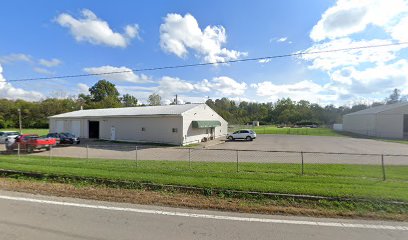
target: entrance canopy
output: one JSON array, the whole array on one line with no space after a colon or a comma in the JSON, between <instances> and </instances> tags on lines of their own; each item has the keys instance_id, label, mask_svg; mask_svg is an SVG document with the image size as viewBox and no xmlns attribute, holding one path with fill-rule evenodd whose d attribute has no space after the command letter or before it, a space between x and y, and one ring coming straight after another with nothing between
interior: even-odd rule
<instances>
[{"instance_id":1,"label":"entrance canopy","mask_svg":"<svg viewBox=\"0 0 408 240\"><path fill-rule=\"evenodd\" d=\"M192 124L193 128L211 128L219 126L221 126L221 122L220 121L208 120L205 120L201 121L192 121Z\"/></svg>"}]
</instances>

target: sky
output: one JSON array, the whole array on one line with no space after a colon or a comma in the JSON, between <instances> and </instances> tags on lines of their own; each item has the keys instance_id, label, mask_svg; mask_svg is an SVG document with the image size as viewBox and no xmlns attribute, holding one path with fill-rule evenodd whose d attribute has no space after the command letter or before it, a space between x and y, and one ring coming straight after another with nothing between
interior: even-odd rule
<instances>
[{"instance_id":1,"label":"sky","mask_svg":"<svg viewBox=\"0 0 408 240\"><path fill-rule=\"evenodd\" d=\"M394 88L399 88L403 94L408 94L408 44L384 47L305 55L238 63L224 63L206 66L148 71L131 71L140 69L201 63L218 62L286 54L398 43L408 41L408 0L336 0L228 1L99 1L53 0L27 1L3 1L0 10L0 98L17 99L36 101L50 97L65 98L88 92L88 88L103 78L114 83L121 94L131 93L144 104L151 93L162 95L163 104L169 104L177 93L180 102L203 102L209 98L214 99L225 97L238 101L271 102L288 97L296 101L303 100L321 104L346 105L384 100ZM125 73L29 81L13 81L20 79L121 72Z\"/></svg>"}]
</instances>

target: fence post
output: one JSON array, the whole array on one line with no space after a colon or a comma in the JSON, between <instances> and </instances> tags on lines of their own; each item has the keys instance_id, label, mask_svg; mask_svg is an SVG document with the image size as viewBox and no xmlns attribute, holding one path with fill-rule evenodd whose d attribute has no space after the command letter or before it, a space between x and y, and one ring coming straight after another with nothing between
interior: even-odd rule
<instances>
[{"instance_id":1,"label":"fence post","mask_svg":"<svg viewBox=\"0 0 408 240\"><path fill-rule=\"evenodd\" d=\"M387 180L386 179L385 167L384 162L384 154L382 154L381 157L382 171L383 177L383 181Z\"/></svg>"},{"instance_id":2,"label":"fence post","mask_svg":"<svg viewBox=\"0 0 408 240\"><path fill-rule=\"evenodd\" d=\"M304 175L304 155L302 150L301 153L301 175Z\"/></svg>"},{"instance_id":3,"label":"fence post","mask_svg":"<svg viewBox=\"0 0 408 240\"><path fill-rule=\"evenodd\" d=\"M138 168L138 148L139 147L135 146L135 154L136 168Z\"/></svg>"},{"instance_id":4,"label":"fence post","mask_svg":"<svg viewBox=\"0 0 408 240\"><path fill-rule=\"evenodd\" d=\"M189 160L189 169L191 170L192 169L191 162L191 148L189 148L188 156Z\"/></svg>"},{"instance_id":5,"label":"fence post","mask_svg":"<svg viewBox=\"0 0 408 240\"><path fill-rule=\"evenodd\" d=\"M236 150L236 171L239 172L239 150Z\"/></svg>"},{"instance_id":6,"label":"fence post","mask_svg":"<svg viewBox=\"0 0 408 240\"><path fill-rule=\"evenodd\" d=\"M17 147L18 153L18 160L20 160L20 143L19 142L17 143L18 149Z\"/></svg>"},{"instance_id":7,"label":"fence post","mask_svg":"<svg viewBox=\"0 0 408 240\"><path fill-rule=\"evenodd\" d=\"M52 156L52 145L50 145L49 152L49 161L51 164Z\"/></svg>"}]
</instances>

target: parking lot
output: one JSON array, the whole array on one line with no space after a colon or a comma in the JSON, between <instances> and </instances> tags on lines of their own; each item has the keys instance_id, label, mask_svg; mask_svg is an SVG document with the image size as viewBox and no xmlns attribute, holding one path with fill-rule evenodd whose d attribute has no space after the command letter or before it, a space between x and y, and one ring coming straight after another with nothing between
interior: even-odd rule
<instances>
[{"instance_id":1,"label":"parking lot","mask_svg":"<svg viewBox=\"0 0 408 240\"><path fill-rule=\"evenodd\" d=\"M264 134L265 135L258 134L257 139L251 142L243 141L226 141L225 143L212 146L208 148L215 149L253 150L292 151L317 152L353 153L393 154L408 154L408 145L399 143L388 142L369 139L343 137L321 136L286 135Z\"/></svg>"},{"instance_id":2,"label":"parking lot","mask_svg":"<svg viewBox=\"0 0 408 240\"><path fill-rule=\"evenodd\" d=\"M241 162L272 163L300 163L302 160L302 151L304 163L353 164L370 164L377 165L381 164L381 154L402 155L407 155L407 156L386 156L385 160L387 165L408 165L408 149L408 145L397 143L379 141L367 139L362 139L343 137L309 136L285 135L258 135L258 138L253 141L215 141L202 144L193 149L178 147L138 144L97 141L86 141L78 145L61 146L53 148L51 152L43 151L33 153L34 155L58 157L67 157L89 159L117 159L140 160L162 160L181 161L204 162L228 162L235 163L237 159ZM5 147L0 146L0 151ZM376 155L364 155L366 154L378 154Z\"/></svg>"}]
</instances>

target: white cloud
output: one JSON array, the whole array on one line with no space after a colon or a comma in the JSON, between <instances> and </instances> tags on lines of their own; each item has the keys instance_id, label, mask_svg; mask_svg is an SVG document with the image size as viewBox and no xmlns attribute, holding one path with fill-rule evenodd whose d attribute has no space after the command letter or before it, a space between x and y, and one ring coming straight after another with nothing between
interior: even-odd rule
<instances>
[{"instance_id":1,"label":"white cloud","mask_svg":"<svg viewBox=\"0 0 408 240\"><path fill-rule=\"evenodd\" d=\"M131 69L123 66L121 67L116 67L108 65L104 66L98 67L92 67L84 68L83 70L88 73L91 74L99 74L104 78L107 80L116 81L123 81L135 83L145 83L150 81L149 77L143 74L138 75L134 73ZM111 74L104 74L106 73L110 73L115 72Z\"/></svg>"},{"instance_id":2,"label":"white cloud","mask_svg":"<svg viewBox=\"0 0 408 240\"><path fill-rule=\"evenodd\" d=\"M349 80L346 82L342 82L351 94L371 94L375 93L384 94L388 94L395 88L400 88L404 90L408 88L408 60L402 59L394 63L385 65L379 65L361 70L352 67L342 70L344 69L338 71L345 71L344 79ZM338 77L339 72L336 72L331 76L334 81L338 81L339 75Z\"/></svg>"},{"instance_id":3,"label":"white cloud","mask_svg":"<svg viewBox=\"0 0 408 240\"><path fill-rule=\"evenodd\" d=\"M188 81L177 78L166 76L164 76L160 81L157 89L160 94L168 95L172 95L186 93L194 91L196 92L207 93L211 92L217 95L226 96L242 96L247 88L247 84L243 82L240 83L229 77L224 76L216 77L210 80L205 79L201 81L196 83L192 83Z\"/></svg>"},{"instance_id":4,"label":"white cloud","mask_svg":"<svg viewBox=\"0 0 408 240\"><path fill-rule=\"evenodd\" d=\"M326 39L333 39L346 36L363 31L370 25L386 28L394 23L400 15L408 12L408 3L404 0L354 0L338 0L336 5L326 10L317 24L313 28L310 34L311 39L315 41L320 41Z\"/></svg>"},{"instance_id":5,"label":"white cloud","mask_svg":"<svg viewBox=\"0 0 408 240\"><path fill-rule=\"evenodd\" d=\"M397 40L401 42L405 42L408 41L408 36L407 32L408 26L408 17L407 17L400 19L399 23L392 27L388 29L388 31L392 37L392 38Z\"/></svg>"},{"instance_id":6,"label":"white cloud","mask_svg":"<svg viewBox=\"0 0 408 240\"><path fill-rule=\"evenodd\" d=\"M125 28L126 35L130 38L140 37L139 36L139 25L137 24L133 24L135 25L127 25Z\"/></svg>"},{"instance_id":7,"label":"white cloud","mask_svg":"<svg viewBox=\"0 0 408 240\"><path fill-rule=\"evenodd\" d=\"M66 13L61 14L55 19L61 26L69 28L76 41L81 42L83 41L98 45L105 45L113 47L120 47L124 48L128 46L130 42L133 38L138 37L139 32L139 28L136 24L124 26L124 33L114 32L111 28L107 22L99 18L91 11L87 9L81 11L83 17L78 19Z\"/></svg>"},{"instance_id":8,"label":"white cloud","mask_svg":"<svg viewBox=\"0 0 408 240\"><path fill-rule=\"evenodd\" d=\"M261 63L268 63L272 60L269 58L264 58L266 59L262 59L257 62Z\"/></svg>"},{"instance_id":9,"label":"white cloud","mask_svg":"<svg viewBox=\"0 0 408 240\"><path fill-rule=\"evenodd\" d=\"M79 93L88 94L89 94L89 88L91 88L87 85L83 83L78 83L77 85L78 91Z\"/></svg>"},{"instance_id":10,"label":"white cloud","mask_svg":"<svg viewBox=\"0 0 408 240\"><path fill-rule=\"evenodd\" d=\"M325 81L323 93L331 93L337 96L335 103L347 100L360 99L373 100L384 99L395 88L408 89L408 63L405 59L405 54L401 49L406 49L408 45L396 45L384 47L360 49L316 54L306 54L299 57L304 60L311 62L310 69L321 70L329 76L329 82ZM361 0L357 1L349 0L338 0L335 5L327 10L322 16L320 20L313 28L310 34L311 39L315 41L322 41L311 46L306 52L316 52L379 45L387 45L408 40L405 33L408 28L408 0ZM369 38L375 30L375 38ZM315 93L320 96L322 93ZM366 31L370 27L370 32Z\"/></svg>"},{"instance_id":11,"label":"white cloud","mask_svg":"<svg viewBox=\"0 0 408 240\"><path fill-rule=\"evenodd\" d=\"M13 53L14 54L3 55L5 56L0 56L0 64L5 64L15 62L31 62L32 57L26 54L18 53L17 54Z\"/></svg>"},{"instance_id":12,"label":"white cloud","mask_svg":"<svg viewBox=\"0 0 408 240\"><path fill-rule=\"evenodd\" d=\"M178 77L163 76L158 82L158 85L150 87L138 86L116 86L122 92L128 92L147 100L147 96L153 93L159 94L162 98L164 104L168 104L174 100L176 93L179 97L179 102L205 102L207 96L196 96L205 93L211 93L215 97L231 97L237 99L239 98L236 96L242 96L247 88L247 84L243 82L240 83L231 78L224 76L216 77L210 80L205 79L196 83L178 78ZM245 98L239 97L242 99L247 99Z\"/></svg>"},{"instance_id":13,"label":"white cloud","mask_svg":"<svg viewBox=\"0 0 408 240\"><path fill-rule=\"evenodd\" d=\"M247 89L247 85L244 81L240 83L229 77L225 76L219 76L221 77L216 77L211 80L204 79L204 80L194 85L197 90L203 92L213 92L222 96L240 96L244 94L246 89Z\"/></svg>"},{"instance_id":14,"label":"white cloud","mask_svg":"<svg viewBox=\"0 0 408 240\"><path fill-rule=\"evenodd\" d=\"M256 100L244 97L229 97L228 99L237 102L235 103L246 102L259 102L257 101Z\"/></svg>"},{"instance_id":15,"label":"white cloud","mask_svg":"<svg viewBox=\"0 0 408 240\"><path fill-rule=\"evenodd\" d=\"M353 67L347 67L337 70L330 74L331 79L335 82L342 84L349 85L353 84L352 83L351 75L354 70L355 72L355 68Z\"/></svg>"},{"instance_id":16,"label":"white cloud","mask_svg":"<svg viewBox=\"0 0 408 240\"><path fill-rule=\"evenodd\" d=\"M7 80L3 77L3 69L1 65L0 66L0 98L13 99L22 99L30 101L34 101L42 99L44 97L41 93L33 91L27 91L23 89L14 87L11 83L5 81Z\"/></svg>"},{"instance_id":17,"label":"white cloud","mask_svg":"<svg viewBox=\"0 0 408 240\"><path fill-rule=\"evenodd\" d=\"M55 73L51 71L50 71L47 69L38 67L34 67L33 70L38 73L47 75L51 75Z\"/></svg>"},{"instance_id":18,"label":"white cloud","mask_svg":"<svg viewBox=\"0 0 408 240\"><path fill-rule=\"evenodd\" d=\"M179 78L169 77L170 76L165 76L159 81L159 85L157 88L159 94L167 97L170 95L179 94L189 92L190 92L195 89L194 88L193 84Z\"/></svg>"},{"instance_id":19,"label":"white cloud","mask_svg":"<svg viewBox=\"0 0 408 240\"><path fill-rule=\"evenodd\" d=\"M266 97L266 101L276 101L279 99L288 97L296 101L303 100L307 100L311 102L323 102L325 103L337 100L337 94L333 93L329 93L325 86L322 86L309 80L305 80L290 84L275 84L270 81L265 81L260 83L252 84L251 85L252 88L256 89L256 94L261 97Z\"/></svg>"},{"instance_id":20,"label":"white cloud","mask_svg":"<svg viewBox=\"0 0 408 240\"><path fill-rule=\"evenodd\" d=\"M55 67L63 63L62 62L62 61L58 59L54 58L49 60L43 59L39 59L38 63L41 65L45 66L46 67Z\"/></svg>"},{"instance_id":21,"label":"white cloud","mask_svg":"<svg viewBox=\"0 0 408 240\"><path fill-rule=\"evenodd\" d=\"M312 54L306 54L299 57L303 59L312 62L310 68L329 71L339 67L348 66L355 66L364 63L382 64L390 61L396 59L396 52L408 46L400 45L395 45L393 46L375 48L366 48L351 50L326 53ZM374 39L370 40L363 40L355 41L349 38L341 38L322 43L315 44L304 52L316 52L350 48L363 47L368 46L392 44L391 40Z\"/></svg>"},{"instance_id":22,"label":"white cloud","mask_svg":"<svg viewBox=\"0 0 408 240\"><path fill-rule=\"evenodd\" d=\"M191 14L186 14L184 17L178 14L169 14L164 18L164 22L160 27L160 46L164 51L175 54L179 57L184 57L188 55L189 49L193 49L199 56L203 57L205 62L219 62L237 59L241 56L246 56L247 53L226 49L221 46L226 43L227 39L224 26L207 26L203 31L199 26L197 21Z\"/></svg>"},{"instance_id":23,"label":"white cloud","mask_svg":"<svg viewBox=\"0 0 408 240\"><path fill-rule=\"evenodd\" d=\"M278 39L277 38L277 42L283 42L287 41L288 38L286 37L282 37Z\"/></svg>"}]
</instances>

